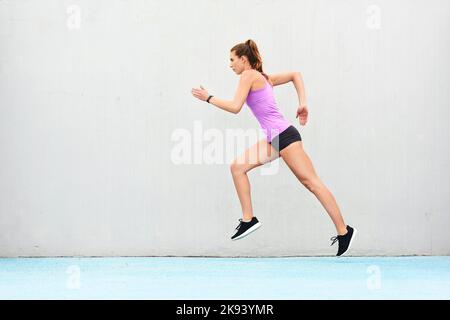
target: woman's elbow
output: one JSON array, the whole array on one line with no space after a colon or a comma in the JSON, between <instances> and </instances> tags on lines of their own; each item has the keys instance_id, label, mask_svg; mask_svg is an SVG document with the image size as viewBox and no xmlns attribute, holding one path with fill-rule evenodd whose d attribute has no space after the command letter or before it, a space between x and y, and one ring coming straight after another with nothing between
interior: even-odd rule
<instances>
[{"instance_id":1,"label":"woman's elbow","mask_svg":"<svg viewBox=\"0 0 450 320\"><path fill-rule=\"evenodd\" d=\"M237 107L233 108L232 112L235 114L237 114L241 111L242 107L241 105L241 107Z\"/></svg>"}]
</instances>

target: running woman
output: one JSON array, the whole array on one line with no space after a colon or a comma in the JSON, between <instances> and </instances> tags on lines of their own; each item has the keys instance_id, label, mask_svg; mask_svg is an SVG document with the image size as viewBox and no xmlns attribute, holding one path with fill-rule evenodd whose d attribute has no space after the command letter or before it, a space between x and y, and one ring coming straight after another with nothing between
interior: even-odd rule
<instances>
[{"instance_id":1,"label":"running woman","mask_svg":"<svg viewBox=\"0 0 450 320\"><path fill-rule=\"evenodd\" d=\"M291 72L268 75L263 72L262 65L262 60L255 42L250 39L243 43L238 44L230 50L230 66L236 74L240 76L239 84L233 101L224 100L209 94L203 86L191 90L194 97L211 104L226 111L236 114L240 112L245 102L257 119L266 137L249 148L232 162L230 169L241 206L243 214L235 233L230 239L234 240L241 239L259 228L261 224L253 214L251 199L250 185L247 173L252 169L281 157L293 173L306 188L315 195L329 215L337 231L337 235L331 238L331 245L338 241L338 251L336 255L340 256L348 252L356 233L355 229L345 223L334 197L317 175L310 159L303 148L303 143L299 131L286 120L277 107L273 93L273 87L293 81L299 100L299 106L295 112L301 126L305 126L308 120L308 110L303 80L300 72Z\"/></svg>"}]
</instances>

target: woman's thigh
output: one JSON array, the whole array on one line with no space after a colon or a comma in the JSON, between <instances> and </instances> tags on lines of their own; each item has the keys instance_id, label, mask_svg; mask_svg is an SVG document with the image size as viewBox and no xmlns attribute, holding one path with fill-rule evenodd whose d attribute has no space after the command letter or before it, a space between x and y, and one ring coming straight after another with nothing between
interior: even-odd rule
<instances>
[{"instance_id":1,"label":"woman's thigh","mask_svg":"<svg viewBox=\"0 0 450 320\"><path fill-rule=\"evenodd\" d=\"M268 143L266 139L262 139L247 149L240 155L234 160L231 166L232 170L242 172L247 172L252 169L274 160L280 156L279 152L273 148L271 144Z\"/></svg>"},{"instance_id":2,"label":"woman's thigh","mask_svg":"<svg viewBox=\"0 0 450 320\"><path fill-rule=\"evenodd\" d=\"M319 179L316 173L313 165L309 157L303 148L303 141L297 141L292 143L280 151L280 155L284 161L295 175L301 182L311 182Z\"/></svg>"}]
</instances>

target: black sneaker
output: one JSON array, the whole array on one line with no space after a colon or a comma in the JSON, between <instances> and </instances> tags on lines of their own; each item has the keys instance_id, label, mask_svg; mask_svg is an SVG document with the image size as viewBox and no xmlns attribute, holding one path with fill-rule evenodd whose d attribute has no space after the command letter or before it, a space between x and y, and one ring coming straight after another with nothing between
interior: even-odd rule
<instances>
[{"instance_id":1,"label":"black sneaker","mask_svg":"<svg viewBox=\"0 0 450 320\"><path fill-rule=\"evenodd\" d=\"M253 217L251 221L248 222L244 222L243 219L239 219L240 223L239 224L236 228L237 232L230 239L235 240L240 239L248 235L259 228L261 224L256 217Z\"/></svg>"},{"instance_id":2,"label":"black sneaker","mask_svg":"<svg viewBox=\"0 0 450 320\"><path fill-rule=\"evenodd\" d=\"M337 255L335 256L341 256L349 250L353 240L357 231L357 230L347 225L347 230L348 232L344 235L338 235L329 239L334 242L332 242L331 247L337 240L338 242L338 246L339 246Z\"/></svg>"}]
</instances>

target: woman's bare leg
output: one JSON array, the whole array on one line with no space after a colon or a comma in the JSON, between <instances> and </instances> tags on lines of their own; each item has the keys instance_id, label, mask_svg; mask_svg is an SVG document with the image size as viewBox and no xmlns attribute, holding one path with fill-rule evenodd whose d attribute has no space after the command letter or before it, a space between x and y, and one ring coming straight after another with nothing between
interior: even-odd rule
<instances>
[{"instance_id":1,"label":"woman's bare leg","mask_svg":"<svg viewBox=\"0 0 450 320\"><path fill-rule=\"evenodd\" d=\"M338 206L334 197L328 189L322 182L317 175L310 159L304 150L302 141L297 141L292 143L282 150L281 150L280 155L288 166L298 179L306 188L312 192L321 203L329 215L333 222L339 235L343 235L347 233L346 226Z\"/></svg>"},{"instance_id":2,"label":"woman's bare leg","mask_svg":"<svg viewBox=\"0 0 450 320\"><path fill-rule=\"evenodd\" d=\"M250 221L253 216L253 212L251 200L251 190L247 172L256 167L260 166L277 158L281 155L268 143L266 139L262 139L248 149L241 155L234 160L230 167L234 183L240 202L243 214L243 221Z\"/></svg>"}]
</instances>

